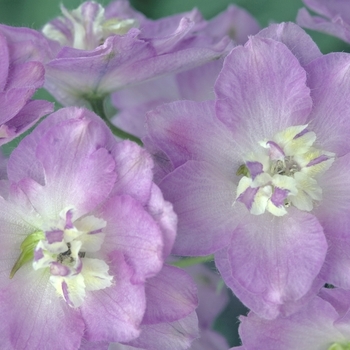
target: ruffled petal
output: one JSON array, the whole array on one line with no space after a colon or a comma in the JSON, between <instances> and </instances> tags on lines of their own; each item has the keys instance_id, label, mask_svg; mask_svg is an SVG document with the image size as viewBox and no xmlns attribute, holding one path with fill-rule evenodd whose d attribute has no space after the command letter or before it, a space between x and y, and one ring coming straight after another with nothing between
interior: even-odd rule
<instances>
[{"instance_id":1,"label":"ruffled petal","mask_svg":"<svg viewBox=\"0 0 350 350\"><path fill-rule=\"evenodd\" d=\"M309 89L306 85L306 73L292 52L283 44L270 39L251 37L244 47L235 47L225 59L224 66L217 80L215 88L217 96L216 108L218 118L235 131L235 137L241 145L245 145L245 149L254 149L260 141L273 136L278 132L292 125L304 125L312 105Z\"/></svg>"},{"instance_id":2,"label":"ruffled petal","mask_svg":"<svg viewBox=\"0 0 350 350\"><path fill-rule=\"evenodd\" d=\"M323 264L327 249L327 245L322 227L313 215L290 209L288 215L281 218L267 215L252 217L236 229L232 238L231 244L227 250L222 250L215 255L217 266L226 284L235 292L236 287L238 283L238 292L243 288L250 292L240 296L243 303L264 318L273 318L277 316L276 307L289 302L294 302L303 297L310 289Z\"/></svg>"},{"instance_id":3,"label":"ruffled petal","mask_svg":"<svg viewBox=\"0 0 350 350\"><path fill-rule=\"evenodd\" d=\"M146 278L152 277L161 269L163 261L162 248L163 250L162 238L162 234L159 227L150 214L148 214L141 204L128 195L116 196L112 197L106 201L101 209L96 214L102 218L108 223L104 231L105 235L104 245L102 246L103 254L107 255L111 251L117 250L124 254L128 264L134 272L132 278L133 283L137 283L144 282Z\"/></svg>"},{"instance_id":4,"label":"ruffled petal","mask_svg":"<svg viewBox=\"0 0 350 350\"><path fill-rule=\"evenodd\" d=\"M350 146L348 141L348 137L350 130L350 124L348 112L350 105L349 99L347 98L350 92L350 74L349 70L350 64L350 57L345 53L331 53L315 60L305 67L308 74L308 85L311 90L311 96L313 100L313 108L309 117L310 123L309 127L316 133L318 142L325 151L336 153L338 157L350 152Z\"/></svg>"},{"instance_id":5,"label":"ruffled petal","mask_svg":"<svg viewBox=\"0 0 350 350\"><path fill-rule=\"evenodd\" d=\"M270 38L277 41L281 42L286 45L299 61L302 66L304 66L311 62L314 59L323 55L316 44L308 34L297 25L291 22L287 22L289 23L273 24L266 28L260 31L257 36L259 37Z\"/></svg>"},{"instance_id":6,"label":"ruffled petal","mask_svg":"<svg viewBox=\"0 0 350 350\"><path fill-rule=\"evenodd\" d=\"M86 340L95 342L102 341L126 342L139 336L140 332L139 328L146 306L144 291L144 286L141 284L133 284L130 282L133 272L120 252L114 251L109 254L109 274L113 276L113 280L114 284L110 287L100 290L91 291L86 294L86 297L80 309L86 325L85 336Z\"/></svg>"},{"instance_id":7,"label":"ruffled petal","mask_svg":"<svg viewBox=\"0 0 350 350\"><path fill-rule=\"evenodd\" d=\"M49 219L56 220L62 210L68 207L74 207L76 218L87 213L98 206L107 197L114 185L116 177L114 160L107 150L99 146L95 140L97 124L85 119L72 119L46 133L36 150L36 157L43 165L45 177L45 187L28 178L21 180L20 185L31 201L36 210L43 216Z\"/></svg>"},{"instance_id":8,"label":"ruffled petal","mask_svg":"<svg viewBox=\"0 0 350 350\"><path fill-rule=\"evenodd\" d=\"M3 285L0 294L0 312L3 318L7 322L1 322L0 327L0 335L3 348L10 349L44 349L49 343L52 350L59 350L63 348L69 350L75 350L79 348L80 342L83 335L85 326L79 311L71 308L58 296L55 290L49 281L49 275L47 272L41 273L33 270L31 264L22 267L16 274L9 284Z\"/></svg>"},{"instance_id":9,"label":"ruffled petal","mask_svg":"<svg viewBox=\"0 0 350 350\"><path fill-rule=\"evenodd\" d=\"M262 350L296 350L327 349L332 343L346 341L345 337L334 327L334 321L338 318L338 314L330 304L316 296L314 299L298 312L287 318L281 318L271 321L262 319L251 312L247 317L241 317L240 334L245 350L254 350L258 348Z\"/></svg>"}]
</instances>

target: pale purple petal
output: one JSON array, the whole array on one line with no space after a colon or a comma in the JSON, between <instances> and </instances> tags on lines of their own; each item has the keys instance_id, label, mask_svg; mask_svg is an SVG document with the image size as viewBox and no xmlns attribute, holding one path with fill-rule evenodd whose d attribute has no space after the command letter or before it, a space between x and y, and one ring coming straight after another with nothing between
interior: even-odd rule
<instances>
[{"instance_id":1,"label":"pale purple petal","mask_svg":"<svg viewBox=\"0 0 350 350\"><path fill-rule=\"evenodd\" d=\"M143 149L131 141L124 141L116 144L114 153L114 157L116 164L117 180L112 193L119 194L127 194L144 204L147 203L151 195L151 191L153 176L152 170L153 166L153 162L148 152Z\"/></svg>"},{"instance_id":2,"label":"pale purple petal","mask_svg":"<svg viewBox=\"0 0 350 350\"><path fill-rule=\"evenodd\" d=\"M0 292L0 312L3 318L7 322L1 322L0 327L0 335L4 349L24 349L29 347L33 348L44 349L49 343L52 350L60 350L63 348L69 350L75 350L79 347L81 338L84 333L85 326L79 311L69 308L67 304L62 300L58 298L55 290L48 281L49 274L42 274L34 271L30 265L25 265L15 275L10 284L7 282Z\"/></svg>"},{"instance_id":3,"label":"pale purple petal","mask_svg":"<svg viewBox=\"0 0 350 350\"><path fill-rule=\"evenodd\" d=\"M131 65L136 60L142 60L153 55L153 50L143 41L137 39L138 32L133 31L124 36L115 36L107 38L104 44L92 51L85 51L68 48L63 48L60 52L57 58L49 62L46 66L46 77L45 86L49 92L53 94L58 101L65 105L69 105L80 104L85 105L84 98L89 96L93 91L100 96L104 96L112 91L120 88L126 84L125 79L130 80L137 78L134 73L128 78L120 79L119 75L122 70ZM118 55L114 54L118 51Z\"/></svg>"},{"instance_id":4,"label":"pale purple petal","mask_svg":"<svg viewBox=\"0 0 350 350\"><path fill-rule=\"evenodd\" d=\"M321 14L322 15L327 17L331 17L336 15L338 14L342 14L346 20L350 22L349 5L347 1L348 0L334 0L330 1L326 0L303 0L304 3L310 8L316 12Z\"/></svg>"},{"instance_id":5,"label":"pale purple petal","mask_svg":"<svg viewBox=\"0 0 350 350\"><path fill-rule=\"evenodd\" d=\"M114 280L113 286L100 290L87 293L85 300L80 309L86 325L84 337L90 341L98 341L107 340L117 342L126 342L139 336L140 332L139 327L145 310L146 304L144 293L144 286L141 284L133 284L130 282L133 272L120 252L114 251L109 254L109 264L110 268L109 273L113 276Z\"/></svg>"},{"instance_id":6,"label":"pale purple petal","mask_svg":"<svg viewBox=\"0 0 350 350\"><path fill-rule=\"evenodd\" d=\"M124 254L128 265L130 266L133 272L132 279L132 283L139 283L144 282L146 278L152 277L161 269L163 261L162 249L163 249L161 230L150 214L148 214L141 204L131 197L127 195L113 196L107 200L97 214L108 223L104 231L106 235L103 248L105 255L112 251L117 250Z\"/></svg>"},{"instance_id":7,"label":"pale purple petal","mask_svg":"<svg viewBox=\"0 0 350 350\"><path fill-rule=\"evenodd\" d=\"M273 24L259 32L257 36L259 37L270 38L277 41L281 42L286 45L299 61L302 66L304 66L309 63L316 58L323 56L316 44L308 34L298 26L291 22L287 22L289 23Z\"/></svg>"},{"instance_id":8,"label":"pale purple petal","mask_svg":"<svg viewBox=\"0 0 350 350\"><path fill-rule=\"evenodd\" d=\"M116 176L114 171L115 163L107 150L94 143L96 134L98 130L95 123L86 119L70 119L58 127L52 129L45 134L36 150L36 157L43 165L45 176L45 186L40 185L28 178L21 181L21 187L27 194L35 208L42 214L49 218L55 219L64 208L71 206L75 208L77 217L87 213L99 205L109 194L115 182ZM71 151L74 146L75 152Z\"/></svg>"},{"instance_id":9,"label":"pale purple petal","mask_svg":"<svg viewBox=\"0 0 350 350\"><path fill-rule=\"evenodd\" d=\"M144 136L146 132L145 123L145 118L146 112L151 110L164 103L183 99L199 101L212 100L215 98L213 88L216 79L221 69L223 60L219 59L180 73L169 76L163 76L154 80L119 91L112 95L113 104L117 107L118 113L113 122L122 129L140 137Z\"/></svg>"},{"instance_id":10,"label":"pale purple petal","mask_svg":"<svg viewBox=\"0 0 350 350\"><path fill-rule=\"evenodd\" d=\"M11 154L11 158L9 160L8 169L9 179L16 182L21 180L22 178L29 177L42 185L45 185L43 164L37 159L36 150L42 138L51 128L55 129L59 125L71 119L76 121L89 120L93 121L93 123L100 126L90 129L91 141L85 146L94 149L94 144L99 144L103 143L110 152L115 148L115 139L100 117L88 110L74 107L71 108L63 108L52 114L42 122L25 138L24 138ZM41 107L35 104L33 107ZM32 103L36 103L40 101L34 101Z\"/></svg>"},{"instance_id":11,"label":"pale purple petal","mask_svg":"<svg viewBox=\"0 0 350 350\"><path fill-rule=\"evenodd\" d=\"M260 27L258 23L254 17L249 14L246 10L237 6L230 4L228 8L209 21L206 29L212 36L216 36L221 39L225 35L229 35L230 38L234 40L235 43L239 44L243 44L247 41L249 36L258 33Z\"/></svg>"},{"instance_id":12,"label":"pale purple petal","mask_svg":"<svg viewBox=\"0 0 350 350\"><path fill-rule=\"evenodd\" d=\"M170 254L173 247L176 236L177 226L177 216L173 210L173 207L171 203L164 200L163 195L159 188L154 183L151 190L151 196L149 201L147 205L147 210L152 216L159 226L163 236L163 258L166 259Z\"/></svg>"},{"instance_id":13,"label":"pale purple petal","mask_svg":"<svg viewBox=\"0 0 350 350\"><path fill-rule=\"evenodd\" d=\"M257 143L262 140L273 137L275 133L284 129L291 125L297 125L304 124L311 109L311 100L306 82L306 74L295 57L284 44L268 39L252 37L244 47L234 48L225 60L223 68L216 83L215 89L218 99L216 103L217 115L226 125L236 131L235 138L248 149L248 147L257 147ZM249 129L249 137L243 138L247 131Z\"/></svg>"},{"instance_id":14,"label":"pale purple petal","mask_svg":"<svg viewBox=\"0 0 350 350\"><path fill-rule=\"evenodd\" d=\"M181 350L185 350L189 348L193 340L199 337L198 328L198 321L195 312L194 312L184 318L170 323L162 323L154 325L150 325L142 326L142 332L139 338L132 341L128 343L137 348L152 350L170 350L174 349Z\"/></svg>"},{"instance_id":15,"label":"pale purple petal","mask_svg":"<svg viewBox=\"0 0 350 350\"><path fill-rule=\"evenodd\" d=\"M11 60L17 64L32 61L44 63L56 55L59 49L58 43L48 40L38 31L28 28L13 27L0 24L0 32L6 37L8 44Z\"/></svg>"},{"instance_id":16,"label":"pale purple petal","mask_svg":"<svg viewBox=\"0 0 350 350\"><path fill-rule=\"evenodd\" d=\"M349 4L343 0L338 0L328 1L320 0L316 1L312 0L305 0L304 3L314 11L324 16L325 17L315 16L311 16L305 8L300 9L296 19L298 24L306 28L326 33L337 37L347 42L350 42L350 25Z\"/></svg>"},{"instance_id":17,"label":"pale purple petal","mask_svg":"<svg viewBox=\"0 0 350 350\"><path fill-rule=\"evenodd\" d=\"M221 42L210 48L201 47L189 48L178 51L144 59L133 63L125 64L119 68L112 71L105 78L101 85L101 91L111 91L159 76L169 73L175 73L190 69L213 60L219 59L228 45L228 40L223 39Z\"/></svg>"},{"instance_id":18,"label":"pale purple petal","mask_svg":"<svg viewBox=\"0 0 350 350\"><path fill-rule=\"evenodd\" d=\"M6 85L6 90L26 87L36 89L40 87L44 84L44 68L42 64L38 62L32 62L28 62L20 64L14 65L9 72L8 81Z\"/></svg>"},{"instance_id":19,"label":"pale purple petal","mask_svg":"<svg viewBox=\"0 0 350 350\"><path fill-rule=\"evenodd\" d=\"M350 153L335 160L332 166L320 179L320 184L323 190L323 199L319 206L315 208L314 212L322 225L329 245L325 263L322 270L322 276L327 282L339 287L350 288L349 268L350 260L349 254L350 244L350 219L349 215L350 199L350 180L348 175L350 170Z\"/></svg>"},{"instance_id":20,"label":"pale purple petal","mask_svg":"<svg viewBox=\"0 0 350 350\"><path fill-rule=\"evenodd\" d=\"M39 100L34 100L27 102L25 106L17 113L17 115L10 120L5 124L14 134L12 138L11 136L5 141L8 142L14 138L26 131L30 128L36 123L37 123L38 119L48 114L53 111L53 104L47 101ZM5 140L1 141L0 140L0 144L3 144Z\"/></svg>"},{"instance_id":21,"label":"pale purple petal","mask_svg":"<svg viewBox=\"0 0 350 350\"><path fill-rule=\"evenodd\" d=\"M0 106L2 113L0 119L0 124L6 124L19 113L29 100L35 91L35 89L21 88L16 89L12 89L8 91L0 92ZM2 138L6 138L6 136L2 136ZM10 138L14 135L9 135Z\"/></svg>"},{"instance_id":22,"label":"pale purple petal","mask_svg":"<svg viewBox=\"0 0 350 350\"><path fill-rule=\"evenodd\" d=\"M241 219L245 216L241 211L233 207L236 194L236 188L232 180L221 173L219 169L205 162L193 161L189 161L164 178L159 185L164 195L165 199L170 201L174 205L174 209L177 214L179 219L178 226L178 232L173 251L174 254L183 255L203 255L210 254L223 247L229 243L231 235Z\"/></svg>"},{"instance_id":23,"label":"pale purple petal","mask_svg":"<svg viewBox=\"0 0 350 350\"><path fill-rule=\"evenodd\" d=\"M334 321L338 318L338 314L331 305L318 297L316 297L297 313L287 318L281 318L271 321L262 319L252 313L245 317L241 317L240 334L245 350L254 350L258 348L262 350L295 350L326 349L335 342L342 342L346 341L345 337L334 327Z\"/></svg>"},{"instance_id":24,"label":"pale purple petal","mask_svg":"<svg viewBox=\"0 0 350 350\"><path fill-rule=\"evenodd\" d=\"M290 210L286 217L277 217L255 216L240 225L235 231L229 248L219 251L216 255L216 262L219 270L228 286L234 291L237 283L252 294L241 295L241 301L264 318L273 318L277 316L275 308L287 302L296 301L304 296L311 287L322 266L327 249L327 245L322 228L314 216L294 210ZM260 305L256 302L260 299Z\"/></svg>"},{"instance_id":25,"label":"pale purple petal","mask_svg":"<svg viewBox=\"0 0 350 350\"><path fill-rule=\"evenodd\" d=\"M185 317L194 311L198 304L197 295L197 288L190 276L185 272L178 268L169 265L165 265L157 276L147 280L146 285L147 305L145 314L142 323L144 325L149 325L166 322L171 322L179 320Z\"/></svg>"},{"instance_id":26,"label":"pale purple petal","mask_svg":"<svg viewBox=\"0 0 350 350\"><path fill-rule=\"evenodd\" d=\"M198 103L190 101L178 101L161 106L154 110L149 112L147 116L147 127L150 138L144 141L146 145L154 155L154 149L158 149L165 153L170 160L173 166L177 167L189 160L202 160L207 161L219 168L229 176L232 176L241 164L239 158L242 154L242 148L235 140L233 135L228 128L215 117L214 106L214 102L208 102Z\"/></svg>"},{"instance_id":27,"label":"pale purple petal","mask_svg":"<svg viewBox=\"0 0 350 350\"><path fill-rule=\"evenodd\" d=\"M350 102L348 98L350 91L350 75L349 71L350 63L350 56L346 53L331 53L315 60L306 67L308 74L308 85L311 90L311 96L313 100L313 108L309 117L310 123L310 128L316 133L318 142L324 150L336 153L339 157L350 151L350 146L348 141L348 137L350 130L349 114Z\"/></svg>"}]
</instances>

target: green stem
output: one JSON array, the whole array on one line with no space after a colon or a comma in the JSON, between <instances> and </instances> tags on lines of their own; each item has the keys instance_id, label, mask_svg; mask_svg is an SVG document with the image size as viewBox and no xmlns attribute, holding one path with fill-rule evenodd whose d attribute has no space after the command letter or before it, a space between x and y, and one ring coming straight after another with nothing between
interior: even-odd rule
<instances>
[{"instance_id":1,"label":"green stem","mask_svg":"<svg viewBox=\"0 0 350 350\"><path fill-rule=\"evenodd\" d=\"M210 256L206 256L194 257L184 258L172 263L171 265L176 266L182 268L199 264L212 261L214 260L214 255L208 255Z\"/></svg>"},{"instance_id":2,"label":"green stem","mask_svg":"<svg viewBox=\"0 0 350 350\"><path fill-rule=\"evenodd\" d=\"M88 100L91 106L93 111L100 116L111 130L114 135L122 139L128 139L138 144L138 145L143 146L143 144L141 140L137 137L133 135L118 128L118 127L111 123L105 112L103 104L104 101L103 98L89 98Z\"/></svg>"}]
</instances>

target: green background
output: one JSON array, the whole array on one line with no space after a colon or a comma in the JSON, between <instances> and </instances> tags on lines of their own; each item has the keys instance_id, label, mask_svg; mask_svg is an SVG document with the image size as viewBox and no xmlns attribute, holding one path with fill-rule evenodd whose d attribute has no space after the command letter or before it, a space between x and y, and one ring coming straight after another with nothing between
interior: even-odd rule
<instances>
[{"instance_id":1,"label":"green background","mask_svg":"<svg viewBox=\"0 0 350 350\"><path fill-rule=\"evenodd\" d=\"M197 7L203 14L205 18L209 19L225 9L229 4L233 3L245 8L256 18L262 27L264 27L271 23L286 21L294 21L298 11L303 5L301 0L239 0L233 1L219 0L131 0L132 5L137 9L145 14L149 17L155 19L160 17L191 10L193 7ZM60 14L59 8L59 4L62 3L69 9L73 9L79 6L82 1L75 0L0 0L0 22L14 26L22 26L39 29L47 22ZM227 308L219 317L214 327L225 335L231 346L239 345L239 340L237 331L238 325L238 314L245 314L247 310L240 304L238 300L231 295L231 301ZM335 38L319 33L309 32L324 54L333 51L345 51L350 52L350 46ZM7 146L4 151L8 154L15 146L18 140ZM41 91L36 97L51 99L46 92ZM105 6L109 1L105 0L99 2Z\"/></svg>"}]
</instances>

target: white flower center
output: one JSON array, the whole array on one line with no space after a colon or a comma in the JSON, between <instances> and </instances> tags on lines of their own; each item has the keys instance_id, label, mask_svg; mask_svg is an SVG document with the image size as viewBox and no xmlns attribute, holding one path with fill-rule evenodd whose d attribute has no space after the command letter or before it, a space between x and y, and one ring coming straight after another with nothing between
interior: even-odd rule
<instances>
[{"instance_id":1,"label":"white flower center","mask_svg":"<svg viewBox=\"0 0 350 350\"><path fill-rule=\"evenodd\" d=\"M42 30L43 34L48 38L54 40L59 41L62 46L68 46L84 50L93 50L104 42L106 38L112 35L122 35L127 33L131 28L140 26L136 19L122 19L116 18L106 19L104 13L104 9L101 5L91 1L89 4L85 3L75 10L69 12L62 4L61 10L64 17L60 17L44 26Z\"/></svg>"},{"instance_id":2,"label":"white flower center","mask_svg":"<svg viewBox=\"0 0 350 350\"><path fill-rule=\"evenodd\" d=\"M252 214L259 215L267 211L277 216L284 216L287 212L287 208L292 205L303 211L309 211L313 209L314 203L322 199L322 190L316 180L318 176L326 171L333 163L336 154L317 149L313 147L316 137L315 133L307 130L307 125L290 127L276 134L272 139L259 142L261 147L260 151L246 157L246 162L237 170L237 175L244 175L238 183L236 200L242 202Z\"/></svg>"},{"instance_id":3,"label":"white flower center","mask_svg":"<svg viewBox=\"0 0 350 350\"><path fill-rule=\"evenodd\" d=\"M72 210L66 210L62 212L65 219L60 221L54 228L44 231L44 238L38 242L34 251L33 268L36 270L48 268L51 274L50 281L57 291L71 307L79 307L82 303L84 299L86 291L97 290L104 289L112 285L113 277L108 274L109 266L102 260L94 258L89 258L89 253L95 253L99 251L104 240L103 228L106 226L106 222L93 216L87 216L72 223Z\"/></svg>"}]
</instances>

